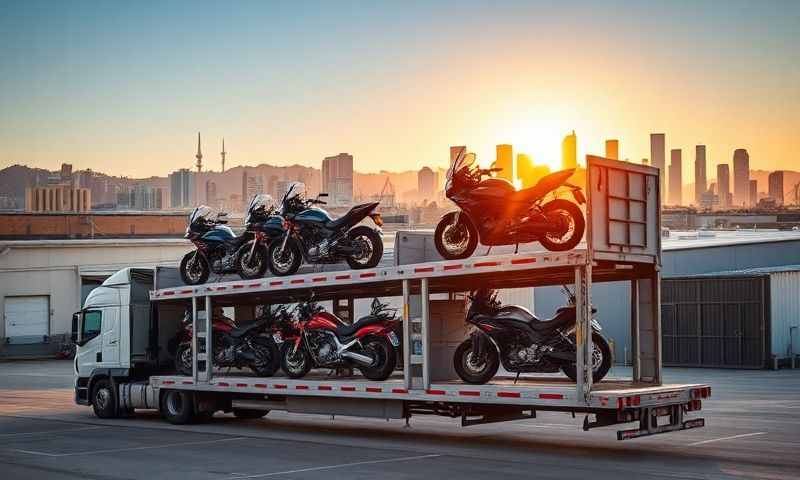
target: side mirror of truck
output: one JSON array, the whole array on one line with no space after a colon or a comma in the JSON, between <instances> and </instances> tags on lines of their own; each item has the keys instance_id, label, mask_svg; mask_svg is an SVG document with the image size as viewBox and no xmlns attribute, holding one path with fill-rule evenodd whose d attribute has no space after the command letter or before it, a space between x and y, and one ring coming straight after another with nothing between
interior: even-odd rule
<instances>
[{"instance_id":1,"label":"side mirror of truck","mask_svg":"<svg viewBox=\"0 0 800 480\"><path fill-rule=\"evenodd\" d=\"M73 314L72 319L71 342L77 345L80 340L80 319L81 315L79 311Z\"/></svg>"}]
</instances>

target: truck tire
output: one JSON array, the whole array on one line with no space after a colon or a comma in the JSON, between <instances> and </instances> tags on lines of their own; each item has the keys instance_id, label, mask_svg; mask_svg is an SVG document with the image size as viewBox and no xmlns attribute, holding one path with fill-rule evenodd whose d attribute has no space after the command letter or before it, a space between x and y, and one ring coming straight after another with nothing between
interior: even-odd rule
<instances>
[{"instance_id":1,"label":"truck tire","mask_svg":"<svg viewBox=\"0 0 800 480\"><path fill-rule=\"evenodd\" d=\"M233 409L234 416L238 419L257 419L262 418L268 414L269 410L240 409Z\"/></svg>"},{"instance_id":2,"label":"truck tire","mask_svg":"<svg viewBox=\"0 0 800 480\"><path fill-rule=\"evenodd\" d=\"M168 390L161 395L160 410L162 417L170 423L177 425L182 425L190 423L193 419L194 415L194 399L191 393L179 390Z\"/></svg>"},{"instance_id":3,"label":"truck tire","mask_svg":"<svg viewBox=\"0 0 800 480\"><path fill-rule=\"evenodd\" d=\"M108 378L102 378L95 381L92 387L91 399L93 410L96 416L103 419L114 418L117 416L117 396L112 383Z\"/></svg>"}]
</instances>

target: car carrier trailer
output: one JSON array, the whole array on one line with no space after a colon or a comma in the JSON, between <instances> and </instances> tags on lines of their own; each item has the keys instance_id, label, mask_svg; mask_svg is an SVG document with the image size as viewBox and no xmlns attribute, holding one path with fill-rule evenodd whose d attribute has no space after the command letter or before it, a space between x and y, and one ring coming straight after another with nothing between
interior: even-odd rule
<instances>
[{"instance_id":1,"label":"car carrier trailer","mask_svg":"<svg viewBox=\"0 0 800 480\"><path fill-rule=\"evenodd\" d=\"M135 292L148 282L147 273L128 269L110 278L97 295L111 298L104 303L91 297L74 321L80 345L76 359L76 402L93 405L98 415L112 416L142 408L157 408L169 422L184 423L209 417L216 411L233 411L238 417L261 417L271 410L307 413L402 419L429 414L460 418L462 426L535 418L538 411L558 411L585 414L584 429L631 424L617 433L618 440L705 426L702 418L688 419L688 413L699 411L711 388L702 384L664 385L661 380L660 287L660 197L658 169L590 156L587 160L588 224L585 247L565 252L530 252L358 270L328 271L289 276L212 283L196 286L165 286L157 271L149 276L153 286L145 301ZM316 301L333 300L334 310L351 307L356 298L402 297L402 370L381 383L350 375L328 376L315 372L295 381L278 375L266 378L220 372L213 367L210 313L214 307L233 307L238 312L253 311L256 305L289 304L313 294ZM499 289L574 284L576 303L577 382L551 376L495 379L481 386L462 383L452 369L452 342L467 338L463 315L453 315L451 307L458 307L457 295L480 286ZM630 282L633 378L604 380L593 385L590 362L591 283L611 281ZM166 345L170 332L174 333L186 309L191 312L193 327L193 376L167 374L170 363ZM116 337L112 326L97 325L99 341L87 340L86 320L114 300L103 288L117 290ZM434 294L448 294L449 301L431 300ZM114 360L104 363L107 346ZM117 344L116 357L111 346Z\"/></svg>"}]
</instances>

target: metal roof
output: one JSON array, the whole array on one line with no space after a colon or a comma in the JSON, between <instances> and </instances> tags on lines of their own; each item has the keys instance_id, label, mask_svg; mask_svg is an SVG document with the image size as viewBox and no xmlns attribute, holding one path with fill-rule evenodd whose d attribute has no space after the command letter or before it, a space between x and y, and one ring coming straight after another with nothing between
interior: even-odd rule
<instances>
[{"instance_id":1,"label":"metal roof","mask_svg":"<svg viewBox=\"0 0 800 480\"><path fill-rule=\"evenodd\" d=\"M792 265L786 265L767 267L762 267L734 270L714 272L684 276L684 278L691 277L725 277L740 276L744 277L761 276L767 276L773 273L779 273L800 271L800 265L796 264Z\"/></svg>"}]
</instances>

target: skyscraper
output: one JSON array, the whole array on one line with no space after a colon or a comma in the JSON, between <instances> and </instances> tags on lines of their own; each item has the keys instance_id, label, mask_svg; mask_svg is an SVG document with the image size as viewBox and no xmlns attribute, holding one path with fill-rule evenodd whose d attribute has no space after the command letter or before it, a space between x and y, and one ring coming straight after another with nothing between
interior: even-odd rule
<instances>
[{"instance_id":1,"label":"skyscraper","mask_svg":"<svg viewBox=\"0 0 800 480\"><path fill-rule=\"evenodd\" d=\"M565 136L562 142L562 169L576 168L577 164L577 141L574 129L571 134ZM518 173L521 179L521 174Z\"/></svg>"},{"instance_id":2,"label":"skyscraper","mask_svg":"<svg viewBox=\"0 0 800 480\"><path fill-rule=\"evenodd\" d=\"M737 207L746 207L752 205L749 202L749 155L746 149L736 149L734 153L733 160L734 187L733 189L734 205Z\"/></svg>"},{"instance_id":3,"label":"skyscraper","mask_svg":"<svg viewBox=\"0 0 800 480\"><path fill-rule=\"evenodd\" d=\"M753 179L748 181L748 205L753 206L757 205L758 201L758 189L757 180Z\"/></svg>"},{"instance_id":4,"label":"skyscraper","mask_svg":"<svg viewBox=\"0 0 800 480\"><path fill-rule=\"evenodd\" d=\"M671 149L671 163L669 167L669 204L677 206L682 205L682 160L681 155L682 153L680 149Z\"/></svg>"},{"instance_id":5,"label":"skyscraper","mask_svg":"<svg viewBox=\"0 0 800 480\"><path fill-rule=\"evenodd\" d=\"M605 157L610 159L619 160L619 141L615 139L610 139L605 141Z\"/></svg>"},{"instance_id":6,"label":"skyscraper","mask_svg":"<svg viewBox=\"0 0 800 480\"><path fill-rule=\"evenodd\" d=\"M324 158L322 165L322 188L324 192L329 194L328 202L334 206L347 206L353 203L353 156L347 153L341 153L337 155Z\"/></svg>"},{"instance_id":7,"label":"skyscraper","mask_svg":"<svg viewBox=\"0 0 800 480\"><path fill-rule=\"evenodd\" d=\"M696 145L695 150L695 163L694 167L695 181L695 186L694 190L695 194L694 201L694 205L700 205L704 194L707 190L706 150L706 145Z\"/></svg>"},{"instance_id":8,"label":"skyscraper","mask_svg":"<svg viewBox=\"0 0 800 480\"><path fill-rule=\"evenodd\" d=\"M436 173L430 168L426 166L420 169L418 173L418 191L420 199L427 200L429 201L434 199L436 192L436 182L437 184Z\"/></svg>"},{"instance_id":9,"label":"skyscraper","mask_svg":"<svg viewBox=\"0 0 800 480\"><path fill-rule=\"evenodd\" d=\"M497 173L498 177L506 179L513 183L515 176L514 172L513 151L512 145L504 144L496 145L496 163L495 167L503 169Z\"/></svg>"},{"instance_id":10,"label":"skyscraper","mask_svg":"<svg viewBox=\"0 0 800 480\"><path fill-rule=\"evenodd\" d=\"M719 200L718 204L720 208L729 208L731 205L730 180L730 170L728 164L717 164L717 193Z\"/></svg>"},{"instance_id":11,"label":"skyscraper","mask_svg":"<svg viewBox=\"0 0 800 480\"><path fill-rule=\"evenodd\" d=\"M784 172L778 169L777 171L771 172L768 177L768 196L775 201L778 206L783 205L784 201Z\"/></svg>"},{"instance_id":12,"label":"skyscraper","mask_svg":"<svg viewBox=\"0 0 800 480\"><path fill-rule=\"evenodd\" d=\"M194 206L196 200L195 189L195 173L186 168L173 172L169 175L170 187L170 208L189 208Z\"/></svg>"},{"instance_id":13,"label":"skyscraper","mask_svg":"<svg viewBox=\"0 0 800 480\"><path fill-rule=\"evenodd\" d=\"M650 134L650 153L651 165L659 169L660 171L660 189L662 201L666 198L666 180L667 172L665 166L665 134L661 133Z\"/></svg>"}]
</instances>

